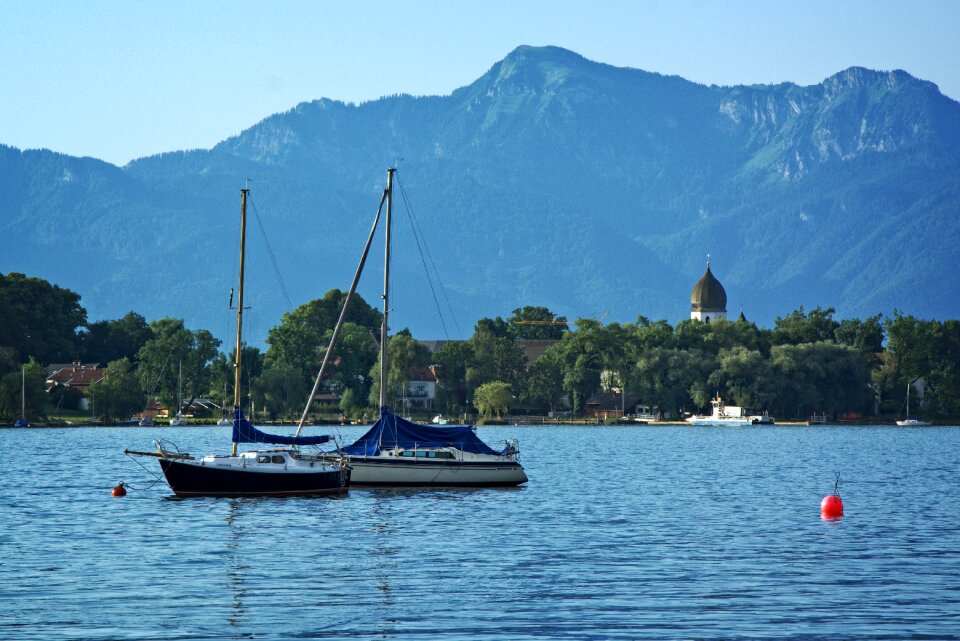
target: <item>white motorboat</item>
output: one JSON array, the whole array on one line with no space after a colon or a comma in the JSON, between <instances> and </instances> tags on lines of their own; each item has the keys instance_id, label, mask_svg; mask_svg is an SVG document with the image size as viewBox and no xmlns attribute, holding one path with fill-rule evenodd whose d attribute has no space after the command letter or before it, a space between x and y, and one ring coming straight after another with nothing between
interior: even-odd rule
<instances>
[{"instance_id":1,"label":"white motorboat","mask_svg":"<svg viewBox=\"0 0 960 641\"><path fill-rule=\"evenodd\" d=\"M748 408L726 405L718 393L715 398L711 400L712 412L710 416L701 416L695 415L689 417L685 420L693 425L719 426L773 425L775 421L766 411L757 414Z\"/></svg>"}]
</instances>

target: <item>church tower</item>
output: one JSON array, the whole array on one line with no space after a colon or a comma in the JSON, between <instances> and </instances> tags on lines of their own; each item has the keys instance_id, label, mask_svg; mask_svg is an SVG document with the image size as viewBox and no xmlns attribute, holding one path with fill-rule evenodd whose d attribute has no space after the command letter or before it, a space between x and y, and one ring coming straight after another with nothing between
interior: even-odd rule
<instances>
[{"instance_id":1,"label":"church tower","mask_svg":"<svg viewBox=\"0 0 960 641\"><path fill-rule=\"evenodd\" d=\"M726 319L726 308L727 298L726 293L722 285L712 274L708 256L706 271L694 287L691 294L691 319L707 322L719 319Z\"/></svg>"}]
</instances>

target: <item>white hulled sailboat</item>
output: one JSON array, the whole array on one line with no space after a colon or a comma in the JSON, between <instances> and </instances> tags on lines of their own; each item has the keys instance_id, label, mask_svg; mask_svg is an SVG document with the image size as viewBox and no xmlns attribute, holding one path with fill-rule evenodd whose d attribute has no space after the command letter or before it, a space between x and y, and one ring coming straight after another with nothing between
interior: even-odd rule
<instances>
[{"instance_id":1,"label":"white hulled sailboat","mask_svg":"<svg viewBox=\"0 0 960 641\"><path fill-rule=\"evenodd\" d=\"M300 421L302 427L326 369L366 259L382 211L386 203L383 314L380 339L380 418L361 438L330 456L345 456L351 468L351 484L374 486L515 486L528 481L520 461L517 440L508 440L502 450L495 450L481 440L470 425L425 425L415 423L393 413L386 407L390 256L393 183L395 167L387 171L387 184L357 270L306 407Z\"/></svg>"}]
</instances>

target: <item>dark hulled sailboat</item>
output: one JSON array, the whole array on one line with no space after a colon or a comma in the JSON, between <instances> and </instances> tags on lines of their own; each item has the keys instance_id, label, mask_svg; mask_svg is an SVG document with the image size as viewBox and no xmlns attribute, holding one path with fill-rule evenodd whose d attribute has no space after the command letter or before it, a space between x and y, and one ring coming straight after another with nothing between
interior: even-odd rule
<instances>
[{"instance_id":1,"label":"dark hulled sailboat","mask_svg":"<svg viewBox=\"0 0 960 641\"><path fill-rule=\"evenodd\" d=\"M125 453L157 457L165 478L175 494L181 497L204 496L288 496L339 495L349 491L350 470L345 461L301 452L298 446L321 444L330 441L330 436L299 436L268 435L254 427L243 415L240 405L242 318L244 306L244 265L247 189L241 189L241 222L237 327L232 445L231 453L226 455L211 454L199 458L165 449L157 442L157 452L135 452L127 449ZM284 448L262 449L238 452L238 443L258 443L290 446Z\"/></svg>"}]
</instances>

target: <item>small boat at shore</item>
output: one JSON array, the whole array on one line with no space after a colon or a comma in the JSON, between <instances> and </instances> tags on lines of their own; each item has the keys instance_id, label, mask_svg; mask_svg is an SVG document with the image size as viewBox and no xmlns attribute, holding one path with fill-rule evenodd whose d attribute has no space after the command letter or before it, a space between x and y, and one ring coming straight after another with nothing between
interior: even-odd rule
<instances>
[{"instance_id":1,"label":"small boat at shore","mask_svg":"<svg viewBox=\"0 0 960 641\"><path fill-rule=\"evenodd\" d=\"M906 417L901 420L897 420L896 423L899 426L930 426L934 423L930 421L926 421L918 418L910 417L910 390L913 382L907 384L906 403Z\"/></svg>"},{"instance_id":2,"label":"small boat at shore","mask_svg":"<svg viewBox=\"0 0 960 641\"><path fill-rule=\"evenodd\" d=\"M30 425L26 418L25 409L25 366L22 370L21 404L21 417L14 423L14 427L29 427Z\"/></svg>"},{"instance_id":3,"label":"small boat at shore","mask_svg":"<svg viewBox=\"0 0 960 641\"><path fill-rule=\"evenodd\" d=\"M759 414L754 413L750 408L735 406L725 405L721 397L718 393L711 401L712 411L710 416L702 416L694 415L689 417L685 420L692 425L705 426L737 426L760 425L771 425L775 423L774 418L765 411Z\"/></svg>"}]
</instances>

